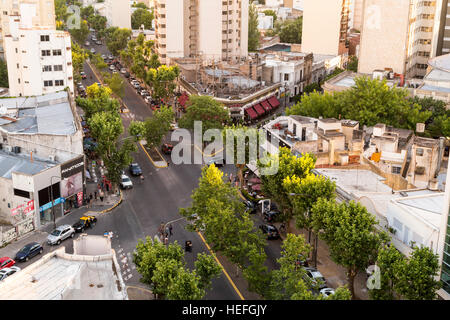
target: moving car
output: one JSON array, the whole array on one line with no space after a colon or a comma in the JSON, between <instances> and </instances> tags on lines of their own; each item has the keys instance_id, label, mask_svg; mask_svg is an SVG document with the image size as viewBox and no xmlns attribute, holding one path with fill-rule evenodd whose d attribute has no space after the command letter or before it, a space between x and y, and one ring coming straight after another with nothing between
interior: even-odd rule
<instances>
[{"instance_id":1,"label":"moving car","mask_svg":"<svg viewBox=\"0 0 450 320\"><path fill-rule=\"evenodd\" d=\"M16 262L12 259L8 257L3 257L1 258L0 259L0 270L6 268L12 267L15 263Z\"/></svg>"},{"instance_id":2,"label":"moving car","mask_svg":"<svg viewBox=\"0 0 450 320\"><path fill-rule=\"evenodd\" d=\"M10 276L15 273L21 270L20 268L16 266L13 266L9 268L5 268L1 270L0 271L0 281L1 281L5 279L9 276Z\"/></svg>"},{"instance_id":3,"label":"moving car","mask_svg":"<svg viewBox=\"0 0 450 320\"><path fill-rule=\"evenodd\" d=\"M80 75L82 79L86 79L87 77L85 73L86 72L80 72Z\"/></svg>"},{"instance_id":4,"label":"moving car","mask_svg":"<svg viewBox=\"0 0 450 320\"><path fill-rule=\"evenodd\" d=\"M165 143L165 144L162 145L161 149L164 154L169 155L170 155L173 149L173 145Z\"/></svg>"},{"instance_id":5,"label":"moving car","mask_svg":"<svg viewBox=\"0 0 450 320\"><path fill-rule=\"evenodd\" d=\"M58 245L64 240L70 237L73 238L75 234L75 230L69 225L64 225L57 227L47 238L47 243L50 245Z\"/></svg>"},{"instance_id":6,"label":"moving car","mask_svg":"<svg viewBox=\"0 0 450 320\"><path fill-rule=\"evenodd\" d=\"M17 253L14 259L16 261L21 262L25 261L29 261L29 259L43 252L43 248L40 244L36 242L33 242L26 245L20 250Z\"/></svg>"},{"instance_id":7,"label":"moving car","mask_svg":"<svg viewBox=\"0 0 450 320\"><path fill-rule=\"evenodd\" d=\"M319 289L322 289L327 288L326 281L326 280L323 276L317 269L309 267L304 268L304 269L306 273L306 276L311 282L314 286L318 286Z\"/></svg>"},{"instance_id":8,"label":"moving car","mask_svg":"<svg viewBox=\"0 0 450 320\"><path fill-rule=\"evenodd\" d=\"M326 297L327 297L335 293L335 290L332 288L325 288L320 290L320 294L321 294Z\"/></svg>"},{"instance_id":9,"label":"moving car","mask_svg":"<svg viewBox=\"0 0 450 320\"><path fill-rule=\"evenodd\" d=\"M93 216L83 216L72 226L76 233L77 232L84 232L85 229L94 227L97 221L97 218Z\"/></svg>"},{"instance_id":10,"label":"moving car","mask_svg":"<svg viewBox=\"0 0 450 320\"><path fill-rule=\"evenodd\" d=\"M280 235L277 228L275 226L267 224L264 224L259 226L260 230L264 233L263 234L267 235L267 240L273 240L280 239Z\"/></svg>"},{"instance_id":11,"label":"moving car","mask_svg":"<svg viewBox=\"0 0 450 320\"><path fill-rule=\"evenodd\" d=\"M131 175L136 176L140 176L142 173L142 171L138 163L131 163L129 167L129 172L130 170Z\"/></svg>"},{"instance_id":12,"label":"moving car","mask_svg":"<svg viewBox=\"0 0 450 320\"><path fill-rule=\"evenodd\" d=\"M131 179L126 175L124 173L121 177L120 187L123 189L129 189L133 188L133 185Z\"/></svg>"}]
</instances>

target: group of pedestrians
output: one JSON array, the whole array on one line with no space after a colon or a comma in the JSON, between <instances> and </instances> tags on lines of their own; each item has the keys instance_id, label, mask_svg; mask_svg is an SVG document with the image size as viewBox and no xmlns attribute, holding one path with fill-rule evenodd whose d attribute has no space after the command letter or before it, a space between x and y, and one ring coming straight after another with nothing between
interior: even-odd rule
<instances>
[{"instance_id":1,"label":"group of pedestrians","mask_svg":"<svg viewBox=\"0 0 450 320\"><path fill-rule=\"evenodd\" d=\"M173 228L172 224L164 225L166 224L162 223L161 224L158 230L159 237L162 243L163 243L166 245L168 244L169 240L169 236L172 236L173 234Z\"/></svg>"}]
</instances>

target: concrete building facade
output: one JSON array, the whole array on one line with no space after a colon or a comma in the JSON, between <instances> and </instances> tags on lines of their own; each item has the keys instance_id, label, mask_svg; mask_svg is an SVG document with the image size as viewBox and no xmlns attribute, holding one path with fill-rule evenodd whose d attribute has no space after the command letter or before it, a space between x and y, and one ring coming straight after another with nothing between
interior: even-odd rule
<instances>
[{"instance_id":1,"label":"concrete building facade","mask_svg":"<svg viewBox=\"0 0 450 320\"><path fill-rule=\"evenodd\" d=\"M248 53L248 2L241 0L222 1L218 0L156 0L155 5L155 27L156 49L162 63L168 64L174 58L192 57L210 61L239 61L246 58Z\"/></svg>"},{"instance_id":2,"label":"concrete building facade","mask_svg":"<svg viewBox=\"0 0 450 320\"><path fill-rule=\"evenodd\" d=\"M116 27L130 29L131 31L131 5L129 0L105 0L105 16L107 20L107 27Z\"/></svg>"}]
</instances>

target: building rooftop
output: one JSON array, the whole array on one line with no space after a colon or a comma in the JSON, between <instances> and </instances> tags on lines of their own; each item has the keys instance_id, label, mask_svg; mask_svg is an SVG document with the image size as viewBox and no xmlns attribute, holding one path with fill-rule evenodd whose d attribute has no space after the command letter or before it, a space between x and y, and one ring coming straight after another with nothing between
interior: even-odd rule
<instances>
[{"instance_id":1,"label":"building rooftop","mask_svg":"<svg viewBox=\"0 0 450 320\"><path fill-rule=\"evenodd\" d=\"M19 154L7 153L0 150L0 176L7 179L11 179L13 172L24 173L24 174L33 175L52 167L57 164L49 161L44 161L33 158L33 160L28 156L23 154Z\"/></svg>"},{"instance_id":2,"label":"building rooftop","mask_svg":"<svg viewBox=\"0 0 450 320\"><path fill-rule=\"evenodd\" d=\"M267 51L276 51L291 52L291 45L287 44L283 44L279 43L278 44L272 45L268 47L262 48L262 50Z\"/></svg>"},{"instance_id":3,"label":"building rooftop","mask_svg":"<svg viewBox=\"0 0 450 320\"><path fill-rule=\"evenodd\" d=\"M359 122L355 120L353 120L343 119L342 121L341 119L341 124L344 126L350 127L354 127L359 124Z\"/></svg>"},{"instance_id":4,"label":"building rooftop","mask_svg":"<svg viewBox=\"0 0 450 320\"><path fill-rule=\"evenodd\" d=\"M11 133L34 134L70 135L76 132L76 128L74 116L70 104L68 92L62 91L41 96L0 99L0 130Z\"/></svg>"},{"instance_id":5,"label":"building rooftop","mask_svg":"<svg viewBox=\"0 0 450 320\"><path fill-rule=\"evenodd\" d=\"M122 279L120 275L120 270L117 270L112 254L101 256L90 256L70 255L65 253L65 247L62 247L50 253L49 253L34 263L7 278L0 283L0 300L125 300L127 297Z\"/></svg>"},{"instance_id":6,"label":"building rooftop","mask_svg":"<svg viewBox=\"0 0 450 320\"><path fill-rule=\"evenodd\" d=\"M433 139L421 137L415 136L414 139L414 143L415 145L425 147L432 148L439 145L439 140L437 139Z\"/></svg>"}]
</instances>

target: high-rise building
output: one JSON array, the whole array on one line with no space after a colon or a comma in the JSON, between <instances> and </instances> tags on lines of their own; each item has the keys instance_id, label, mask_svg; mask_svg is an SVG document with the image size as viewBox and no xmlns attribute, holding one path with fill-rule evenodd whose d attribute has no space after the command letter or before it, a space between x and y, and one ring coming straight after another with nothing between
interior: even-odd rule
<instances>
[{"instance_id":1,"label":"high-rise building","mask_svg":"<svg viewBox=\"0 0 450 320\"><path fill-rule=\"evenodd\" d=\"M15 17L20 15L22 18L22 25L27 28L42 26L48 26L56 29L54 0L2 0L0 3L0 57L4 58L4 38L9 32L9 17L11 16Z\"/></svg>"},{"instance_id":2,"label":"high-rise building","mask_svg":"<svg viewBox=\"0 0 450 320\"><path fill-rule=\"evenodd\" d=\"M105 14L107 21L107 27L116 27L130 29L131 31L131 5L129 0L105 0Z\"/></svg>"},{"instance_id":3,"label":"high-rise building","mask_svg":"<svg viewBox=\"0 0 450 320\"><path fill-rule=\"evenodd\" d=\"M433 57L442 55L450 53L450 0L437 0L436 3L436 17L434 27L434 31L433 44L431 56Z\"/></svg>"},{"instance_id":4,"label":"high-rise building","mask_svg":"<svg viewBox=\"0 0 450 320\"><path fill-rule=\"evenodd\" d=\"M4 52L8 68L9 92L10 96L35 96L62 90L68 87L73 94L73 71L70 33L56 30L55 24L54 5L53 1L22 0L13 2L8 13L8 7L1 6L6 9L2 18L2 29Z\"/></svg>"},{"instance_id":5,"label":"high-rise building","mask_svg":"<svg viewBox=\"0 0 450 320\"><path fill-rule=\"evenodd\" d=\"M422 77L426 74L427 62L431 55L437 1L407 0L365 0L361 37L358 71L362 73L371 73L375 70L390 68L396 73L403 74L408 78Z\"/></svg>"},{"instance_id":6,"label":"high-rise building","mask_svg":"<svg viewBox=\"0 0 450 320\"><path fill-rule=\"evenodd\" d=\"M349 27L350 9L351 0L305 0L303 6L302 52L312 52L316 54L339 55L345 54L348 50L346 47L347 36Z\"/></svg>"},{"instance_id":7,"label":"high-rise building","mask_svg":"<svg viewBox=\"0 0 450 320\"><path fill-rule=\"evenodd\" d=\"M155 0L155 27L156 49L162 63L169 63L171 58L190 57L197 57L204 60L215 61L227 60L232 61L247 57L248 53L248 1L244 0Z\"/></svg>"}]
</instances>

